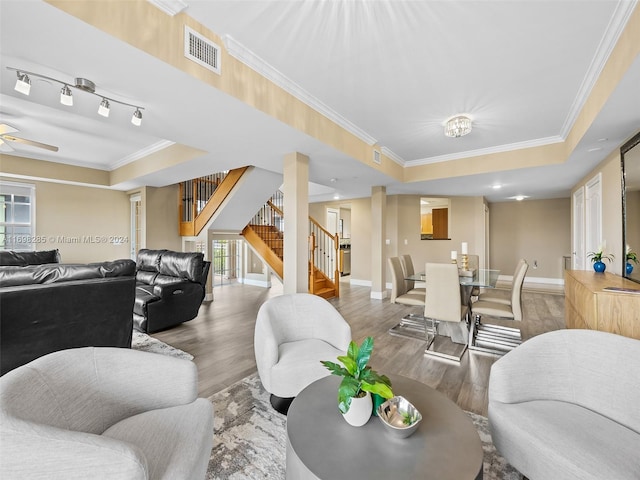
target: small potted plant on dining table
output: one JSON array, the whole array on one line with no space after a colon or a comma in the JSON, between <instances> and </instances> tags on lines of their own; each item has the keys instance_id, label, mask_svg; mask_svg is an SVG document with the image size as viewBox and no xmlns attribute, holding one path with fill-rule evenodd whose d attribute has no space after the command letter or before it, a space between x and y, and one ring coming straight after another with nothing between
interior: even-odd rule
<instances>
[{"instance_id":1,"label":"small potted plant on dining table","mask_svg":"<svg viewBox=\"0 0 640 480\"><path fill-rule=\"evenodd\" d=\"M598 273L602 273L606 270L606 266L603 260L606 260L610 262L614 259L614 254L603 254L603 246L600 246L597 251L593 252L589 252L587 255L593 263L594 270Z\"/></svg>"},{"instance_id":2,"label":"small potted plant on dining table","mask_svg":"<svg viewBox=\"0 0 640 480\"><path fill-rule=\"evenodd\" d=\"M338 407L347 422L354 426L362 426L368 421L372 413L373 405L371 394L376 394L386 399L392 398L393 394L389 378L376 372L368 365L373 349L374 342L372 337L366 337L360 347L354 342L350 342L347 355L336 358L345 366L329 361L320 361L333 375L343 377L338 390Z\"/></svg>"}]
</instances>

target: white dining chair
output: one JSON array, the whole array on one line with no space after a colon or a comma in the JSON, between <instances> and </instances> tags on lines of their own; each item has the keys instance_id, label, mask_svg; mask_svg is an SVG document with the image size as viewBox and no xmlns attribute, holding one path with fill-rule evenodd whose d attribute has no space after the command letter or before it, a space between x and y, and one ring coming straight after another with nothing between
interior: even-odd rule
<instances>
[{"instance_id":1,"label":"white dining chair","mask_svg":"<svg viewBox=\"0 0 640 480\"><path fill-rule=\"evenodd\" d=\"M469 349L499 354L501 355L515 348L522 343L521 328L482 323L482 316L495 317L508 320L519 321L523 320L522 297L522 288L528 267L528 263L523 261L514 277L513 286L510 298L510 304L479 300L471 305L472 313L474 320L471 324L471 329L469 339Z\"/></svg>"},{"instance_id":2,"label":"white dining chair","mask_svg":"<svg viewBox=\"0 0 640 480\"><path fill-rule=\"evenodd\" d=\"M407 293L415 293L426 294L426 287L416 287L414 280L410 279L415 273L414 267L411 255L406 254L399 257L403 272L406 289Z\"/></svg>"},{"instance_id":3,"label":"white dining chair","mask_svg":"<svg viewBox=\"0 0 640 480\"><path fill-rule=\"evenodd\" d=\"M426 288L429 293L426 297L424 313L425 317L437 322L437 334L429 347L425 350L425 354L459 362L467 348L468 340L469 311L467 306L462 304L462 299L458 269L456 264L432 263L425 263L425 274Z\"/></svg>"}]
</instances>

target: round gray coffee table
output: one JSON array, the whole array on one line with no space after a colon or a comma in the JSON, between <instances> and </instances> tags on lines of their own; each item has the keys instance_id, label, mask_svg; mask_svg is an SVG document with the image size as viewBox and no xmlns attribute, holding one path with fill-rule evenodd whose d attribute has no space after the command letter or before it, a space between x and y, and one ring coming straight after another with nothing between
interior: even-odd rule
<instances>
[{"instance_id":1,"label":"round gray coffee table","mask_svg":"<svg viewBox=\"0 0 640 480\"><path fill-rule=\"evenodd\" d=\"M287 416L287 427L286 478L290 480L321 479L327 480L342 479L395 479L482 480L483 452L479 436L471 420L466 413L441 393L423 384L405 377L389 375L395 394L404 396L417 407L424 417L415 434L405 439L395 438L385 431L378 417L372 416L368 423L361 427L350 426L342 417L337 406L337 391L341 378L334 376L328 376L313 383L303 390L292 403Z\"/></svg>"}]
</instances>

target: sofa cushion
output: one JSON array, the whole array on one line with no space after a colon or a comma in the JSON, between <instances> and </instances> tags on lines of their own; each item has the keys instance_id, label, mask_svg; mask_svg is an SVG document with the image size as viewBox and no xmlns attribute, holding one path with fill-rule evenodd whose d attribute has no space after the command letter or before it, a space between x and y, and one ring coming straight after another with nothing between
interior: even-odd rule
<instances>
[{"instance_id":1,"label":"sofa cushion","mask_svg":"<svg viewBox=\"0 0 640 480\"><path fill-rule=\"evenodd\" d=\"M150 479L184 479L197 478L206 468L213 441L213 405L207 400L200 398L189 404L148 411L125 419L108 428L102 435L134 445L142 452L147 461Z\"/></svg>"},{"instance_id":2,"label":"sofa cushion","mask_svg":"<svg viewBox=\"0 0 640 480\"><path fill-rule=\"evenodd\" d=\"M49 264L21 266L6 266L0 268L0 286L5 287L38 284L46 284L82 280L118 277L125 276L133 276L135 269L135 263L131 260L123 259L110 262L87 264Z\"/></svg>"},{"instance_id":3,"label":"sofa cushion","mask_svg":"<svg viewBox=\"0 0 640 480\"><path fill-rule=\"evenodd\" d=\"M140 249L137 254L136 261L136 270L140 271L140 270L144 271L157 272L160 262L160 257L167 250L158 250Z\"/></svg>"},{"instance_id":4,"label":"sofa cushion","mask_svg":"<svg viewBox=\"0 0 640 480\"><path fill-rule=\"evenodd\" d=\"M203 253L181 252L166 251L161 255L159 268L158 270L160 274L184 279L195 282L200 282L202 276L204 256Z\"/></svg>"},{"instance_id":5,"label":"sofa cushion","mask_svg":"<svg viewBox=\"0 0 640 480\"><path fill-rule=\"evenodd\" d=\"M141 270L136 271L136 282L145 284L149 285L153 285L158 274L157 272Z\"/></svg>"},{"instance_id":6,"label":"sofa cushion","mask_svg":"<svg viewBox=\"0 0 640 480\"><path fill-rule=\"evenodd\" d=\"M574 404L560 401L539 400L514 404L501 404L499 409L489 407L489 416L494 442L502 455L531 478L557 478L583 480L615 479L620 480L637 479L640 471L640 434L593 411ZM521 439L515 443L514 438Z\"/></svg>"},{"instance_id":7,"label":"sofa cushion","mask_svg":"<svg viewBox=\"0 0 640 480\"><path fill-rule=\"evenodd\" d=\"M344 355L344 351L337 349L325 341L313 338L303 340L283 343L278 346L278 361L272 368L270 372L270 384L273 391L271 393L284 398L296 396L303 389L313 382L330 374L330 372L319 362L322 360L335 358L340 355Z\"/></svg>"},{"instance_id":8,"label":"sofa cushion","mask_svg":"<svg viewBox=\"0 0 640 480\"><path fill-rule=\"evenodd\" d=\"M59 249L54 249L56 250L23 252L11 251L0 251L0 266L17 266L36 265L52 263L60 263L60 258Z\"/></svg>"},{"instance_id":9,"label":"sofa cushion","mask_svg":"<svg viewBox=\"0 0 640 480\"><path fill-rule=\"evenodd\" d=\"M153 290L153 286L149 286L137 285L136 290L135 299L133 312L141 316L146 316L146 308L147 304L160 300L159 296L154 295Z\"/></svg>"}]
</instances>

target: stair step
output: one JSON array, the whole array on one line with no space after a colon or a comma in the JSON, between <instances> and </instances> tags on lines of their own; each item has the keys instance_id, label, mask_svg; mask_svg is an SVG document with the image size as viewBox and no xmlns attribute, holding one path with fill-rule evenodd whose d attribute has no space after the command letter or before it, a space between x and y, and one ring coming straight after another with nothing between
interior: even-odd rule
<instances>
[{"instance_id":1,"label":"stair step","mask_svg":"<svg viewBox=\"0 0 640 480\"><path fill-rule=\"evenodd\" d=\"M324 289L316 290L315 295L319 296L326 299L335 297L336 293L334 288L322 288Z\"/></svg>"}]
</instances>

